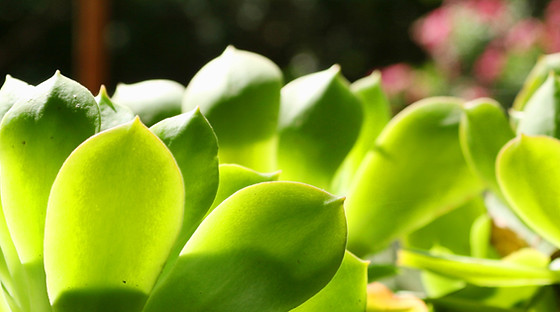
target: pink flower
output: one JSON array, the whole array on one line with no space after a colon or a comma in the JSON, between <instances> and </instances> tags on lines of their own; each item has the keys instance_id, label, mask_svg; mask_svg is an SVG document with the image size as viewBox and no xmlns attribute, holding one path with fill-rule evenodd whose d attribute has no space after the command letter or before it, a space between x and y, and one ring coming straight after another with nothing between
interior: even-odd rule
<instances>
[{"instance_id":1,"label":"pink flower","mask_svg":"<svg viewBox=\"0 0 560 312\"><path fill-rule=\"evenodd\" d=\"M397 63L386 67L381 69L382 84L385 90L389 96L391 96L406 90L412 83L413 69L408 65L404 63Z\"/></svg>"},{"instance_id":2,"label":"pink flower","mask_svg":"<svg viewBox=\"0 0 560 312\"><path fill-rule=\"evenodd\" d=\"M429 51L433 51L438 49L444 45L448 40L451 32L452 22L448 8L444 6L434 10L425 17L416 22L413 27L412 30L413 39L422 46Z\"/></svg>"},{"instance_id":3,"label":"pink flower","mask_svg":"<svg viewBox=\"0 0 560 312\"><path fill-rule=\"evenodd\" d=\"M493 82L498 79L502 72L506 64L507 57L506 53L502 50L496 47L489 45L483 53L479 57L475 62L473 71L476 78L485 84L489 84Z\"/></svg>"},{"instance_id":4,"label":"pink flower","mask_svg":"<svg viewBox=\"0 0 560 312\"><path fill-rule=\"evenodd\" d=\"M543 43L545 47L545 51L548 53L560 52L560 0L554 0L549 3L546 9L545 14L545 31Z\"/></svg>"},{"instance_id":5,"label":"pink flower","mask_svg":"<svg viewBox=\"0 0 560 312\"><path fill-rule=\"evenodd\" d=\"M527 19L519 22L510 29L507 34L505 40L505 48L520 51L522 52L530 49L538 43L542 35L544 28L542 24L539 20L535 19Z\"/></svg>"},{"instance_id":6,"label":"pink flower","mask_svg":"<svg viewBox=\"0 0 560 312\"><path fill-rule=\"evenodd\" d=\"M507 11L507 3L502 0L469 0L466 4L478 14L483 21L493 21L498 20L503 17L503 16Z\"/></svg>"}]
</instances>

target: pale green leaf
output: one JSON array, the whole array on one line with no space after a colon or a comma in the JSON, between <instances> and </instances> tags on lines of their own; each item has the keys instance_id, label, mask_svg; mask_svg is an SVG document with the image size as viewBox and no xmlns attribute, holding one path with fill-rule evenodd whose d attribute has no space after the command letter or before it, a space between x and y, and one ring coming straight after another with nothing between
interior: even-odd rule
<instances>
[{"instance_id":1,"label":"pale green leaf","mask_svg":"<svg viewBox=\"0 0 560 312\"><path fill-rule=\"evenodd\" d=\"M172 155L162 142L137 119L131 122L108 130L88 139L73 152L64 164L54 182L49 200L45 232L45 265L49 297L55 311L140 311L157 278L179 232L183 217L184 187L180 171Z\"/></svg>"},{"instance_id":2,"label":"pale green leaf","mask_svg":"<svg viewBox=\"0 0 560 312\"><path fill-rule=\"evenodd\" d=\"M356 312L363 312L366 307L366 290L368 279L367 271L368 263L361 260L347 251L344 256L343 261L339 269L329 284L314 296L304 303L291 311L294 312L316 312L333 311Z\"/></svg>"},{"instance_id":3,"label":"pale green leaf","mask_svg":"<svg viewBox=\"0 0 560 312\"><path fill-rule=\"evenodd\" d=\"M501 260L484 259L453 255L436 255L421 251L405 250L399 251L399 262L401 265L426 270L452 278L459 279L475 285L487 287L507 287L530 286L548 285L560 282L560 271L552 271L542 266L542 255L537 255L533 252L521 252L520 257L525 257L523 261L514 258Z\"/></svg>"},{"instance_id":4,"label":"pale green leaf","mask_svg":"<svg viewBox=\"0 0 560 312\"><path fill-rule=\"evenodd\" d=\"M379 71L375 71L368 76L358 80L351 84L351 90L360 100L363 112L363 120L361 130L354 146L335 175L333 189L342 194L346 193L354 176L367 152L374 147L375 140L379 134L391 118L390 104L381 86L381 76Z\"/></svg>"},{"instance_id":5,"label":"pale green leaf","mask_svg":"<svg viewBox=\"0 0 560 312\"><path fill-rule=\"evenodd\" d=\"M14 78L10 75L6 75L5 81L0 89L0 120L11 107L19 100L26 97L33 92L33 86L32 86L21 80Z\"/></svg>"},{"instance_id":6,"label":"pale green leaf","mask_svg":"<svg viewBox=\"0 0 560 312\"><path fill-rule=\"evenodd\" d=\"M464 106L464 112L460 124L460 143L466 160L469 165L478 176L482 178L495 193L500 194L499 187L496 180L495 167L496 158L500 150L508 141L514 137L513 131L502 108L498 103L491 99L483 98L468 102Z\"/></svg>"},{"instance_id":7,"label":"pale green leaf","mask_svg":"<svg viewBox=\"0 0 560 312\"><path fill-rule=\"evenodd\" d=\"M511 207L531 229L558 247L560 247L560 228L557 221L560 217L560 194L558 190L558 183L560 179L560 167L557 162L560 158L560 141L551 137L539 136L531 137L522 135L510 141L500 152L497 162L497 176L503 193Z\"/></svg>"},{"instance_id":8,"label":"pale green leaf","mask_svg":"<svg viewBox=\"0 0 560 312\"><path fill-rule=\"evenodd\" d=\"M429 98L410 106L393 119L380 135L373 150L367 155L350 188L346 204L349 232L348 250L362 255L381 250L398 237L422 227L441 215L459 206L478 194L482 187L481 182L471 171L464 160L458 137L459 122L462 112L462 101L454 98Z\"/></svg>"},{"instance_id":9,"label":"pale green leaf","mask_svg":"<svg viewBox=\"0 0 560 312\"><path fill-rule=\"evenodd\" d=\"M342 204L343 200L311 186L293 182L266 182L243 188L223 202L205 219L186 245L172 271L154 290L146 306L145 312L166 311L244 311L287 311L301 304L323 288L334 276L343 258L346 239L346 226Z\"/></svg>"},{"instance_id":10,"label":"pale green leaf","mask_svg":"<svg viewBox=\"0 0 560 312\"><path fill-rule=\"evenodd\" d=\"M198 226L209 209L216 194L219 180L218 165L218 150L217 139L210 125L198 109L165 119L149 129L162 140L171 151L181 171L185 187L184 216L182 227L177 241L171 253L171 258L177 257L187 241Z\"/></svg>"},{"instance_id":11,"label":"pale green leaf","mask_svg":"<svg viewBox=\"0 0 560 312\"><path fill-rule=\"evenodd\" d=\"M354 144L360 132L363 114L360 101L351 91L348 83L341 73L339 66L335 65L329 69L298 78L285 86L282 90L282 99L279 124L278 163L281 174L281 179L305 182L326 189L330 189L334 174Z\"/></svg>"},{"instance_id":12,"label":"pale green leaf","mask_svg":"<svg viewBox=\"0 0 560 312\"><path fill-rule=\"evenodd\" d=\"M443 247L453 252L454 254L467 255L471 255L471 244L470 237L472 225L478 217L486 212L484 204L480 197L475 197L474 199L445 214L423 227L407 235L404 240L405 246L409 248L430 250L434 247Z\"/></svg>"},{"instance_id":13,"label":"pale green leaf","mask_svg":"<svg viewBox=\"0 0 560 312\"><path fill-rule=\"evenodd\" d=\"M186 89L183 100L183 111L189 111L198 106L209 121L217 135L220 148L219 155L220 163L236 163L260 171L265 172L276 170L275 158L275 135L277 124L280 101L280 91L282 84L282 74L279 68L268 59L255 53L236 49L230 45L221 55L208 63L193 77Z\"/></svg>"},{"instance_id":14,"label":"pale green leaf","mask_svg":"<svg viewBox=\"0 0 560 312\"><path fill-rule=\"evenodd\" d=\"M512 108L518 111L523 110L526 104L539 87L544 83L551 71L558 73L560 73L560 53L551 54L540 57L538 61L526 79L521 90L516 97Z\"/></svg>"},{"instance_id":15,"label":"pale green leaf","mask_svg":"<svg viewBox=\"0 0 560 312\"><path fill-rule=\"evenodd\" d=\"M150 126L166 118L174 116L181 113L181 108L182 98L185 87L179 83L171 80L161 79L156 79L152 80L147 80L131 84L119 83L112 97L112 102L128 107L134 114L139 116L143 123Z\"/></svg>"},{"instance_id":16,"label":"pale green leaf","mask_svg":"<svg viewBox=\"0 0 560 312\"><path fill-rule=\"evenodd\" d=\"M241 189L248 186L259 183L264 182L276 181L278 178L279 172L271 173L260 173L251 169L235 164L221 164L219 167L219 184L217 192L211 207L208 212L209 213L223 201L236 192Z\"/></svg>"},{"instance_id":17,"label":"pale green leaf","mask_svg":"<svg viewBox=\"0 0 560 312\"><path fill-rule=\"evenodd\" d=\"M518 121L517 134L536 135L546 135L558 138L560 135L560 82L555 74L551 72L546 80L542 84L533 94L528 100L522 112L520 114L520 120Z\"/></svg>"},{"instance_id":18,"label":"pale green leaf","mask_svg":"<svg viewBox=\"0 0 560 312\"><path fill-rule=\"evenodd\" d=\"M101 118L101 123L100 130L105 130L125 123L132 120L134 117L134 113L127 107L112 102L107 93L105 86L101 86L99 93L95 99L99 106Z\"/></svg>"}]
</instances>

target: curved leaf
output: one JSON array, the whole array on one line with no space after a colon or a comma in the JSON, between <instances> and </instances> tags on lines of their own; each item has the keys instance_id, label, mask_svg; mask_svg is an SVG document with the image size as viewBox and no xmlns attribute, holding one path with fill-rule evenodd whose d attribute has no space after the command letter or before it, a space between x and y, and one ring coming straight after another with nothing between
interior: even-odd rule
<instances>
[{"instance_id":1,"label":"curved leaf","mask_svg":"<svg viewBox=\"0 0 560 312\"><path fill-rule=\"evenodd\" d=\"M518 122L517 131L518 134L535 135L546 135L554 137L560 137L560 82L555 74L551 72L546 80L542 84L533 94L528 100L521 114L521 118Z\"/></svg>"},{"instance_id":2,"label":"curved leaf","mask_svg":"<svg viewBox=\"0 0 560 312\"><path fill-rule=\"evenodd\" d=\"M105 130L125 123L130 121L134 119L134 113L127 107L112 102L107 93L105 86L102 85L98 94L95 99L99 106L101 118L101 122L100 131Z\"/></svg>"},{"instance_id":3,"label":"curved leaf","mask_svg":"<svg viewBox=\"0 0 560 312\"><path fill-rule=\"evenodd\" d=\"M394 239L404 234L422 227L439 216L459 206L477 194L482 188L481 182L472 174L463 157L459 144L458 131L462 101L454 98L430 98L416 103L404 110L390 122L377 139L375 148L367 155L350 188L346 205L349 233L348 249L358 255L362 255L383 249Z\"/></svg>"},{"instance_id":4,"label":"curved leaf","mask_svg":"<svg viewBox=\"0 0 560 312\"><path fill-rule=\"evenodd\" d=\"M99 109L92 94L84 87L56 72L54 76L36 87L30 97L16 103L5 115L0 126L0 184L3 210L10 233L20 259L24 266L26 282L28 284L31 307L32 311L49 311L43 264L43 242L45 218L49 193L53 182L62 164L74 148L87 138L99 130L100 124Z\"/></svg>"},{"instance_id":5,"label":"curved leaf","mask_svg":"<svg viewBox=\"0 0 560 312\"><path fill-rule=\"evenodd\" d=\"M251 52L236 49L230 45L221 55L204 66L192 79L186 89L183 100L183 111L193 110L197 105L209 121L217 135L220 148L219 155L220 163L237 163L255 170L265 172L275 170L275 133L277 124L280 101L280 91L282 84L282 74L279 68L267 58Z\"/></svg>"},{"instance_id":6,"label":"curved leaf","mask_svg":"<svg viewBox=\"0 0 560 312\"><path fill-rule=\"evenodd\" d=\"M282 99L279 126L278 165L281 170L281 179L290 180L305 182L326 189L330 189L333 176L352 147L358 137L362 121L362 110L358 98L351 92L348 82L342 77L339 66L336 65L327 70L301 77L287 84L282 90Z\"/></svg>"},{"instance_id":7,"label":"curved leaf","mask_svg":"<svg viewBox=\"0 0 560 312\"><path fill-rule=\"evenodd\" d=\"M219 167L219 184L217 192L211 207L208 211L208 214L216 208L220 203L239 190L245 187L262 182L269 182L278 180L279 172L271 173L260 173L251 169L235 164L221 164Z\"/></svg>"},{"instance_id":8,"label":"curved leaf","mask_svg":"<svg viewBox=\"0 0 560 312\"><path fill-rule=\"evenodd\" d=\"M45 232L45 266L50 301L56 311L140 311L157 278L181 227L183 216L184 187L181 174L174 159L166 146L137 119L131 122L103 132L87 140L72 153L64 164L54 182L49 200Z\"/></svg>"},{"instance_id":9,"label":"curved leaf","mask_svg":"<svg viewBox=\"0 0 560 312\"><path fill-rule=\"evenodd\" d=\"M169 148L178 164L182 174L185 186L185 205L183 225L176 245L173 254L177 256L184 245L200 223L210 207L218 189L219 176L218 169L218 148L216 136L206 118L197 109L195 110L165 119L150 128Z\"/></svg>"},{"instance_id":10,"label":"curved leaf","mask_svg":"<svg viewBox=\"0 0 560 312\"><path fill-rule=\"evenodd\" d=\"M513 109L519 111L523 110L526 104L535 92L543 83L547 78L551 71L558 73L560 73L560 53L554 53L556 54L551 54L540 57L535 66L527 77L521 90L514 100Z\"/></svg>"},{"instance_id":11,"label":"curved leaf","mask_svg":"<svg viewBox=\"0 0 560 312\"><path fill-rule=\"evenodd\" d=\"M319 291L331 280L341 263L345 251L346 227L341 198L337 198L321 190L304 184L291 182L265 182L244 188L223 202L205 219L186 245L172 271L154 290L146 306L145 312L181 310L196 311L245 311L287 311L299 305Z\"/></svg>"},{"instance_id":12,"label":"curved leaf","mask_svg":"<svg viewBox=\"0 0 560 312\"><path fill-rule=\"evenodd\" d=\"M542 136L530 137L523 135L512 140L501 150L496 164L498 180L504 195L512 208L531 229L560 248L560 228L557 222L560 217L560 194L557 190L560 179L560 168L557 163L560 158L560 141L554 138Z\"/></svg>"},{"instance_id":13,"label":"curved leaf","mask_svg":"<svg viewBox=\"0 0 560 312\"><path fill-rule=\"evenodd\" d=\"M405 245L410 248L429 250L435 247L443 247L450 250L455 254L467 255L471 255L471 242L470 237L472 225L478 217L485 213L485 207L481 197L475 197L474 199L445 214L423 227L407 235L405 239Z\"/></svg>"},{"instance_id":14,"label":"curved leaf","mask_svg":"<svg viewBox=\"0 0 560 312\"><path fill-rule=\"evenodd\" d=\"M359 259L347 251L343 259L341 266L331 281L319 292L304 303L291 311L294 312L314 312L333 311L356 312L363 312L366 307L366 289L368 278L367 269L368 263Z\"/></svg>"},{"instance_id":15,"label":"curved leaf","mask_svg":"<svg viewBox=\"0 0 560 312\"><path fill-rule=\"evenodd\" d=\"M464 106L464 112L460 124L460 143L466 160L469 165L489 186L495 193L500 194L499 186L496 180L495 166L497 155L500 150L514 135L506 116L500 105L492 99L483 98L468 102Z\"/></svg>"},{"instance_id":16,"label":"curved leaf","mask_svg":"<svg viewBox=\"0 0 560 312\"><path fill-rule=\"evenodd\" d=\"M390 104L381 86L381 76L379 71L375 71L370 75L359 80L351 84L351 90L360 100L363 113L363 121L360 133L352 149L349 153L335 176L333 188L339 193L343 194L347 191L356 172L367 152L373 148L377 137L391 118Z\"/></svg>"},{"instance_id":17,"label":"curved leaf","mask_svg":"<svg viewBox=\"0 0 560 312\"><path fill-rule=\"evenodd\" d=\"M181 113L181 108L182 98L185 87L179 83L171 80L161 79L153 79L130 84L119 83L112 98L113 102L127 107L136 115L140 117L143 123L150 126L166 118L174 116Z\"/></svg>"},{"instance_id":18,"label":"curved leaf","mask_svg":"<svg viewBox=\"0 0 560 312\"><path fill-rule=\"evenodd\" d=\"M34 87L21 80L14 78L10 75L6 75L5 81L0 90L0 121L6 113L18 100L27 96L31 93Z\"/></svg>"},{"instance_id":19,"label":"curved leaf","mask_svg":"<svg viewBox=\"0 0 560 312\"><path fill-rule=\"evenodd\" d=\"M399 263L402 265L430 271L436 273L453 278L460 279L475 285L487 287L506 287L529 286L554 284L560 282L560 271L553 271L543 267L542 260L547 261L546 256L539 254L522 252L512 256L510 259L498 260L493 260L451 255L435 255L421 251L405 250L399 251ZM515 257L525 257L521 259Z\"/></svg>"}]
</instances>

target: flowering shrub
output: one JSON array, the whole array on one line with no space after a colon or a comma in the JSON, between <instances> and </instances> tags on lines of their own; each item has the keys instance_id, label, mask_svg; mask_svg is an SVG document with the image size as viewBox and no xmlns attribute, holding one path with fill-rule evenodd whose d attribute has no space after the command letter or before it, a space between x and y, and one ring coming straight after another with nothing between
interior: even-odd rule
<instances>
[{"instance_id":1,"label":"flowering shrub","mask_svg":"<svg viewBox=\"0 0 560 312\"><path fill-rule=\"evenodd\" d=\"M430 58L429 62L416 68L403 64L395 64L382 69L384 84L388 94L398 108L428 96L439 95L453 95L468 99L486 96L493 97L505 106L510 106L516 92L521 86L525 76L541 54L560 52L560 0L549 1L541 19L529 15L528 2L515 0L445 0L441 6L415 22L411 30L412 38L423 48Z\"/></svg>"}]
</instances>

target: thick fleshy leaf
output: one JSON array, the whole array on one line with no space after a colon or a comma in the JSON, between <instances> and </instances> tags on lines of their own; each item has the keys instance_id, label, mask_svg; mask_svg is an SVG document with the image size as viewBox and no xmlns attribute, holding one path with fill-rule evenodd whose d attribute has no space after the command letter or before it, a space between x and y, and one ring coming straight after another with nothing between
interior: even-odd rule
<instances>
[{"instance_id":1,"label":"thick fleshy leaf","mask_svg":"<svg viewBox=\"0 0 560 312\"><path fill-rule=\"evenodd\" d=\"M282 84L282 74L279 68L267 58L251 52L236 49L230 45L221 55L208 63L193 77L186 89L183 100L183 111L193 110L197 105L209 121L217 135L220 148L219 155L220 163L236 163L263 172L276 170L275 157L275 135L277 124L280 101L280 91Z\"/></svg>"},{"instance_id":2,"label":"thick fleshy leaf","mask_svg":"<svg viewBox=\"0 0 560 312\"><path fill-rule=\"evenodd\" d=\"M463 280L469 283L480 286L489 287L506 287L529 286L548 285L560 282L560 271L552 271L542 266L542 260L547 261L546 256L533 252L520 254L520 257L526 257L523 261L516 259L513 255L511 259L498 260L484 259L452 255L436 255L421 251L405 250L399 251L399 261L400 265L426 270L449 277Z\"/></svg>"},{"instance_id":3,"label":"thick fleshy leaf","mask_svg":"<svg viewBox=\"0 0 560 312\"><path fill-rule=\"evenodd\" d=\"M499 187L496 180L495 167L496 159L499 151L508 141L515 136L501 106L492 99L484 98L468 102L464 106L464 112L460 124L460 142L466 160L475 173L477 173L488 185L495 192L500 194Z\"/></svg>"},{"instance_id":4,"label":"thick fleshy leaf","mask_svg":"<svg viewBox=\"0 0 560 312\"><path fill-rule=\"evenodd\" d=\"M476 198L436 219L427 225L407 235L405 239L405 245L409 248L422 249L429 250L436 246L445 248L451 250L454 254L467 255L471 255L471 241L470 237L472 225L478 217L486 212L484 204L480 197L474 197Z\"/></svg>"},{"instance_id":5,"label":"thick fleshy leaf","mask_svg":"<svg viewBox=\"0 0 560 312\"><path fill-rule=\"evenodd\" d=\"M516 97L513 105L513 109L519 111L523 110L526 104L539 87L544 83L551 71L556 73L560 73L560 53L556 53L542 56L539 60L525 81L522 89Z\"/></svg>"},{"instance_id":6,"label":"thick fleshy leaf","mask_svg":"<svg viewBox=\"0 0 560 312\"><path fill-rule=\"evenodd\" d=\"M101 123L100 130L105 130L125 123L130 121L134 119L134 113L127 107L112 102L107 93L105 86L101 86L99 93L95 99L99 106L101 118Z\"/></svg>"},{"instance_id":7,"label":"thick fleshy leaf","mask_svg":"<svg viewBox=\"0 0 560 312\"><path fill-rule=\"evenodd\" d=\"M239 165L233 164L221 164L219 167L219 184L217 192L211 207L208 212L209 213L222 202L237 191L245 187L262 182L269 182L278 180L279 172L271 173L261 173Z\"/></svg>"},{"instance_id":8,"label":"thick fleshy leaf","mask_svg":"<svg viewBox=\"0 0 560 312\"><path fill-rule=\"evenodd\" d=\"M535 296L542 287L528 285L500 287L480 287L468 284L463 289L446 295L445 297L436 298L432 295L432 301L436 307L440 308L447 307L462 311L471 311L475 310L486 311L490 311L506 309L508 311L512 311L509 309L523 308L523 311L534 311L528 307L536 300ZM531 266L544 269L548 267L549 261L547 256L533 249L524 249L516 252L507 257L502 260L511 263ZM463 310L462 307L470 307L472 310ZM454 280L455 283L466 282L459 280ZM434 273L424 272L430 274Z\"/></svg>"},{"instance_id":9,"label":"thick fleshy leaf","mask_svg":"<svg viewBox=\"0 0 560 312\"><path fill-rule=\"evenodd\" d=\"M0 120L11 107L20 99L29 96L30 92L31 94L34 87L21 80L14 78L10 75L6 75L5 81L0 90Z\"/></svg>"},{"instance_id":10,"label":"thick fleshy leaf","mask_svg":"<svg viewBox=\"0 0 560 312\"><path fill-rule=\"evenodd\" d=\"M82 86L57 72L54 76L36 87L30 100L17 102L4 117L0 130L0 143L1 189L3 209L12 236L22 262L26 263L42 259L44 225L48 198L51 186L61 165L73 149L99 129L99 110L91 93Z\"/></svg>"},{"instance_id":11,"label":"thick fleshy leaf","mask_svg":"<svg viewBox=\"0 0 560 312\"><path fill-rule=\"evenodd\" d=\"M49 296L55 311L140 311L152 288L179 232L183 217L184 187L180 171L172 155L162 142L136 119L131 122L108 130L90 138L77 148L67 159L55 180L49 200L45 232L45 266Z\"/></svg>"},{"instance_id":12,"label":"thick fleshy leaf","mask_svg":"<svg viewBox=\"0 0 560 312\"><path fill-rule=\"evenodd\" d=\"M471 171L464 160L459 142L458 132L462 101L454 98L430 98L409 106L390 122L377 139L375 148L367 155L350 188L346 205L349 233L348 249L360 256L383 249L395 238L424 226L439 216L461 205L477 194L482 188L481 182Z\"/></svg>"},{"instance_id":13,"label":"thick fleshy leaf","mask_svg":"<svg viewBox=\"0 0 560 312\"><path fill-rule=\"evenodd\" d=\"M523 135L512 140L503 148L498 157L497 164L497 177L503 193L512 208L521 219L537 233L558 247L560 247L560 228L557 221L560 217L560 194L557 190L560 179L560 167L557 162L560 158L560 141L550 137L541 136L531 137Z\"/></svg>"},{"instance_id":14,"label":"thick fleshy leaf","mask_svg":"<svg viewBox=\"0 0 560 312\"><path fill-rule=\"evenodd\" d=\"M112 98L112 102L128 107L134 114L139 116L143 123L150 126L166 118L174 116L181 113L181 108L182 98L185 87L179 83L171 80L161 79L153 79L130 84L119 83Z\"/></svg>"},{"instance_id":15,"label":"thick fleshy leaf","mask_svg":"<svg viewBox=\"0 0 560 312\"><path fill-rule=\"evenodd\" d=\"M29 98L17 102L4 116L0 128L0 175L2 206L8 227L20 259L23 263L30 295L31 311L49 311L43 264L43 246L44 228L48 197L54 180L63 162L75 147L99 130L100 122L99 109L92 94L84 87L57 72L53 77L35 87Z\"/></svg>"},{"instance_id":16,"label":"thick fleshy leaf","mask_svg":"<svg viewBox=\"0 0 560 312\"><path fill-rule=\"evenodd\" d=\"M169 148L178 164L182 174L185 187L184 218L180 234L172 252L172 257L178 256L188 239L198 226L210 207L218 189L219 176L218 169L218 148L216 136L206 118L197 109L195 110L165 119L150 128Z\"/></svg>"},{"instance_id":17,"label":"thick fleshy leaf","mask_svg":"<svg viewBox=\"0 0 560 312\"><path fill-rule=\"evenodd\" d=\"M551 72L548 77L527 101L518 121L517 134L536 135L546 135L558 138L560 137L560 82L555 74Z\"/></svg>"},{"instance_id":18,"label":"thick fleshy leaf","mask_svg":"<svg viewBox=\"0 0 560 312\"><path fill-rule=\"evenodd\" d=\"M360 100L363 112L363 121L360 133L353 148L347 156L342 165L338 170L334 182L333 189L342 194L346 193L357 170L367 152L373 148L377 137L391 118L390 104L385 94L382 89L380 72L375 71L370 75L359 80L351 84L351 90Z\"/></svg>"},{"instance_id":19,"label":"thick fleshy leaf","mask_svg":"<svg viewBox=\"0 0 560 312\"><path fill-rule=\"evenodd\" d=\"M387 287L380 283L376 282L368 285L367 293L368 299L366 312L429 312L428 308L422 300L411 295L397 295L390 291Z\"/></svg>"},{"instance_id":20,"label":"thick fleshy leaf","mask_svg":"<svg viewBox=\"0 0 560 312\"><path fill-rule=\"evenodd\" d=\"M360 101L351 91L348 83L341 74L339 66L336 65L327 70L301 77L287 84L282 90L282 100L280 113L279 130L278 163L282 179L305 182L326 189L330 189L333 176L340 165L353 146L360 132L363 114Z\"/></svg>"},{"instance_id":21,"label":"thick fleshy leaf","mask_svg":"<svg viewBox=\"0 0 560 312\"><path fill-rule=\"evenodd\" d=\"M345 253L346 226L342 204L343 200L311 186L293 182L266 182L247 187L237 192L219 205L201 224L184 248L175 266L167 278L156 286L146 306L145 312L166 311L245 311L287 311L303 303L326 285L336 273Z\"/></svg>"},{"instance_id":22,"label":"thick fleshy leaf","mask_svg":"<svg viewBox=\"0 0 560 312\"><path fill-rule=\"evenodd\" d=\"M291 311L294 312L316 312L333 311L356 312L362 312L366 309L367 297L366 289L368 280L367 271L368 263L361 260L349 252L346 252L341 265L339 269L329 284L314 296L304 303Z\"/></svg>"}]
</instances>

